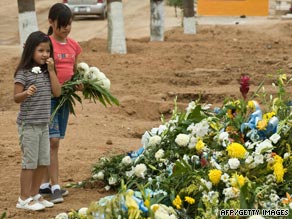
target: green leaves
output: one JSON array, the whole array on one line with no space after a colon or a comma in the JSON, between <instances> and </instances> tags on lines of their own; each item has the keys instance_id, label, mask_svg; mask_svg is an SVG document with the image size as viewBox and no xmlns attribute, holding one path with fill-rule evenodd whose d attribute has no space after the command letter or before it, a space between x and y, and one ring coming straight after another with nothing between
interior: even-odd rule
<instances>
[{"instance_id":1,"label":"green leaves","mask_svg":"<svg viewBox=\"0 0 292 219\"><path fill-rule=\"evenodd\" d=\"M112 95L109 91L99 85L96 80L91 80L83 78L80 74L75 74L72 79L72 80L65 82L62 87L62 95L59 97L58 102L53 112L52 111L51 120L52 120L57 112L63 105L67 105L69 108L70 113L76 115L75 112L74 107L76 106L76 102L78 102L82 105L82 99L76 92L76 91L75 87L78 85L83 84L84 88L82 92L84 99L88 99L94 102L95 103L99 102L106 107L108 106L106 105L119 105L119 102L117 98Z\"/></svg>"}]
</instances>

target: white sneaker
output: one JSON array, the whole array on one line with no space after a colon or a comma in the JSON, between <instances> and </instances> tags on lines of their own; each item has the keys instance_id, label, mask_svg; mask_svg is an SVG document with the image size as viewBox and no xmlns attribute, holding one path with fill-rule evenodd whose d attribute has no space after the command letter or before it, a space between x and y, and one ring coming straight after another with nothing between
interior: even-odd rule
<instances>
[{"instance_id":1,"label":"white sneaker","mask_svg":"<svg viewBox=\"0 0 292 219\"><path fill-rule=\"evenodd\" d=\"M33 199L34 201L43 205L44 207L49 208L53 207L54 205L55 204L46 200L39 194L38 194L34 196Z\"/></svg>"},{"instance_id":2,"label":"white sneaker","mask_svg":"<svg viewBox=\"0 0 292 219\"><path fill-rule=\"evenodd\" d=\"M33 198L30 197L23 201L19 196L18 201L17 205L16 203L16 208L28 210L37 211L45 209L45 206L40 203L36 202L32 204L29 204L34 201Z\"/></svg>"}]
</instances>

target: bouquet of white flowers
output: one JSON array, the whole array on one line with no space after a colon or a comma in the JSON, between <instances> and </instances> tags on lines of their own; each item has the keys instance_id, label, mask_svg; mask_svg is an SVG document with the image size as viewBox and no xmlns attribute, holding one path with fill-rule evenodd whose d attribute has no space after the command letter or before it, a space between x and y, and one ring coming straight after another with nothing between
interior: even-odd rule
<instances>
[{"instance_id":1,"label":"bouquet of white flowers","mask_svg":"<svg viewBox=\"0 0 292 219\"><path fill-rule=\"evenodd\" d=\"M82 100L80 96L75 92L76 85L83 84L84 88L82 92L84 99L88 99L94 101L95 104L97 100L105 106L108 104L113 105L111 104L119 105L119 101L109 92L110 86L110 80L106 77L104 73L100 71L97 67L89 67L87 63L82 62L77 65L77 71L74 75L71 80L64 83L62 87L62 93L59 99L59 101L54 110L51 116L52 120L59 108L65 104L68 104L70 112L75 115L74 107L77 101L82 104Z\"/></svg>"}]
</instances>

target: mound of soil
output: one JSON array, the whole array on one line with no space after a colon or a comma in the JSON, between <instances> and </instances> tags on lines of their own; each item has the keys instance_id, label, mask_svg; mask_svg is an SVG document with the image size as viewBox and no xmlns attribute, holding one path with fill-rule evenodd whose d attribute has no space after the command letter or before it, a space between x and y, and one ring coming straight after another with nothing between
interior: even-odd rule
<instances>
[{"instance_id":1,"label":"mound of soil","mask_svg":"<svg viewBox=\"0 0 292 219\"><path fill-rule=\"evenodd\" d=\"M107 52L107 43L105 39L97 38L87 41L80 42L83 50L79 60L101 69L111 81L111 93L120 100L120 106L104 107L100 104L84 101L83 107L77 104L76 109L76 117L71 115L66 138L61 142L60 155L60 182L63 186L68 183L81 181L89 177L92 165L102 156L108 156L137 149L141 146L140 137L147 130L159 125L161 113L167 118L172 112L175 96L180 107L183 111L189 102L200 98L202 102L211 103L219 107L225 98L241 98L239 87L239 79L242 74L247 74L251 77L250 95L265 78L265 90L273 92L269 75L274 75L280 69L291 75L292 62L291 49L292 44L291 40L292 26L289 22L279 21L276 25L268 22L264 24L259 25L198 25L198 35L185 35L182 28L174 28L166 33L165 42L150 42L148 37L132 39L127 39L128 54L124 55L112 55ZM14 55L0 57L1 68L0 75L0 140L0 163L2 167L0 173L0 213L4 211L8 212L8 218L25 219L53 218L59 213L87 206L101 197L110 193L104 193L98 188L92 188L83 189L69 188L70 195L65 198L65 202L43 212L36 213L17 210L15 206L19 193L19 179L21 154L18 144L15 120L19 106L13 102L13 73L19 58L15 53Z\"/></svg>"}]
</instances>

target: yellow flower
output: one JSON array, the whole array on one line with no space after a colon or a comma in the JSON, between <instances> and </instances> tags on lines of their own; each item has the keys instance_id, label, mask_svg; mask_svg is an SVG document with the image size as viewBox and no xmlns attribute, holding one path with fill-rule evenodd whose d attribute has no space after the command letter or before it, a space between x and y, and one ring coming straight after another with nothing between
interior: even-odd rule
<instances>
[{"instance_id":1,"label":"yellow flower","mask_svg":"<svg viewBox=\"0 0 292 219\"><path fill-rule=\"evenodd\" d=\"M277 114L274 112L268 112L270 113L266 113L263 115L263 119L266 119L268 121L274 116Z\"/></svg>"},{"instance_id":2,"label":"yellow flower","mask_svg":"<svg viewBox=\"0 0 292 219\"><path fill-rule=\"evenodd\" d=\"M181 209L182 203L182 201L179 195L177 195L175 199L174 199L172 203L173 203L173 204L177 209Z\"/></svg>"},{"instance_id":3,"label":"yellow flower","mask_svg":"<svg viewBox=\"0 0 292 219\"><path fill-rule=\"evenodd\" d=\"M252 111L253 113L255 110L255 105L254 101L248 101L247 108L248 109Z\"/></svg>"},{"instance_id":4,"label":"yellow flower","mask_svg":"<svg viewBox=\"0 0 292 219\"><path fill-rule=\"evenodd\" d=\"M138 219L140 215L140 212L139 207L135 200L132 197L134 193L132 190L128 190L130 191L127 191L126 196L126 201L125 203L128 209L129 218L134 219Z\"/></svg>"},{"instance_id":5,"label":"yellow flower","mask_svg":"<svg viewBox=\"0 0 292 219\"><path fill-rule=\"evenodd\" d=\"M236 173L235 173L230 180L230 182L233 187L240 188L245 184L246 180L246 179L243 175L239 175Z\"/></svg>"},{"instance_id":6,"label":"yellow flower","mask_svg":"<svg viewBox=\"0 0 292 219\"><path fill-rule=\"evenodd\" d=\"M226 150L228 151L228 156L234 158L245 158L247 152L245 148L241 144L234 142L229 145L228 146Z\"/></svg>"},{"instance_id":7,"label":"yellow flower","mask_svg":"<svg viewBox=\"0 0 292 219\"><path fill-rule=\"evenodd\" d=\"M151 209L154 213L158 210L160 206L157 204L153 204L151 207Z\"/></svg>"},{"instance_id":8,"label":"yellow flower","mask_svg":"<svg viewBox=\"0 0 292 219\"><path fill-rule=\"evenodd\" d=\"M196 145L195 147L198 152L201 152L204 147L204 142L201 140L199 140Z\"/></svg>"},{"instance_id":9,"label":"yellow flower","mask_svg":"<svg viewBox=\"0 0 292 219\"><path fill-rule=\"evenodd\" d=\"M287 169L283 167L283 158L281 156L277 155L275 155L274 158L274 162L272 168L274 171L274 175L276 178L277 183L283 182L283 178L285 173L287 170Z\"/></svg>"},{"instance_id":10,"label":"yellow flower","mask_svg":"<svg viewBox=\"0 0 292 219\"><path fill-rule=\"evenodd\" d=\"M151 200L147 199L144 201L144 205L148 208L150 207L150 201Z\"/></svg>"},{"instance_id":11,"label":"yellow flower","mask_svg":"<svg viewBox=\"0 0 292 219\"><path fill-rule=\"evenodd\" d=\"M267 120L265 119L261 119L263 120L258 121L257 126L256 125L257 129L261 130L265 130L268 124Z\"/></svg>"},{"instance_id":12,"label":"yellow flower","mask_svg":"<svg viewBox=\"0 0 292 219\"><path fill-rule=\"evenodd\" d=\"M217 185L220 181L222 173L222 171L217 169L213 169L211 170L210 170L208 175L210 180L211 181L213 185Z\"/></svg>"},{"instance_id":13,"label":"yellow flower","mask_svg":"<svg viewBox=\"0 0 292 219\"><path fill-rule=\"evenodd\" d=\"M190 204L194 204L195 203L195 199L194 199L190 197L186 196L185 199L185 201L189 203Z\"/></svg>"},{"instance_id":14,"label":"yellow flower","mask_svg":"<svg viewBox=\"0 0 292 219\"><path fill-rule=\"evenodd\" d=\"M232 109L228 109L227 112L228 119L229 118L233 118L234 116L233 117L233 113Z\"/></svg>"}]
</instances>

